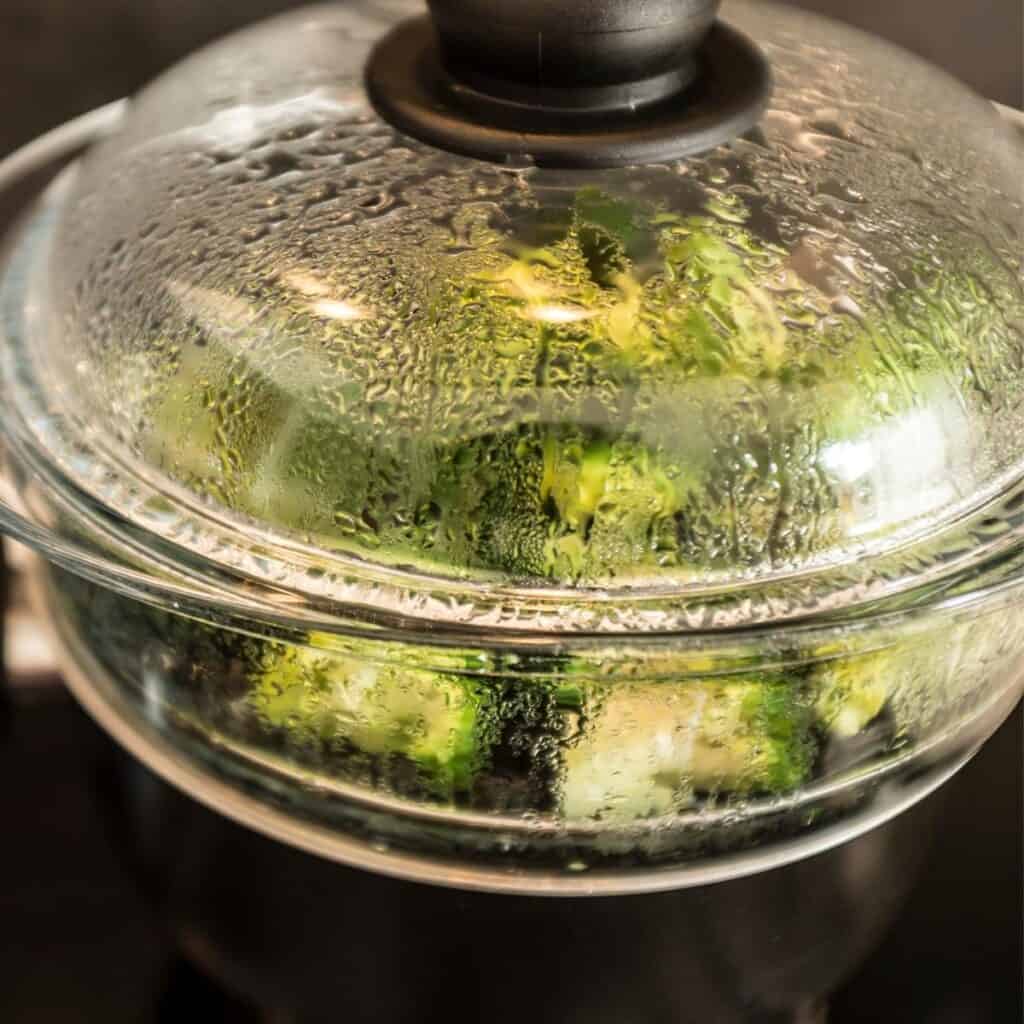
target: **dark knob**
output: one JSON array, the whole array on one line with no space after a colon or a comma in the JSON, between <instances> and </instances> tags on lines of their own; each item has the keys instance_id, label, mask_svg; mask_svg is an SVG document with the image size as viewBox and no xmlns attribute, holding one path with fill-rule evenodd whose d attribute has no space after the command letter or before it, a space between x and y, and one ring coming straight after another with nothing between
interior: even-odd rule
<instances>
[{"instance_id":1,"label":"dark knob","mask_svg":"<svg viewBox=\"0 0 1024 1024\"><path fill-rule=\"evenodd\" d=\"M566 167L599 167L675 159L707 150L746 131L757 121L770 95L770 71L756 44L731 27L716 20L721 0L426 0L431 14L400 23L375 46L365 72L368 93L379 113L404 133L450 151L487 159Z\"/></svg>"},{"instance_id":2,"label":"dark knob","mask_svg":"<svg viewBox=\"0 0 1024 1024\"><path fill-rule=\"evenodd\" d=\"M585 87L609 85L654 78L686 64L715 21L721 0L427 0L440 39L444 61L453 72L506 80L529 86L554 87Z\"/></svg>"}]
</instances>

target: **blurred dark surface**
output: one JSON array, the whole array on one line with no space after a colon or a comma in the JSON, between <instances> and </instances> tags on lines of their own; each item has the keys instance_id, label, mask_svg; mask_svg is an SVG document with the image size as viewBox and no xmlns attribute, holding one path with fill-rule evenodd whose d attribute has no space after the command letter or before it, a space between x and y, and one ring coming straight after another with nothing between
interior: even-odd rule
<instances>
[{"instance_id":1,"label":"blurred dark surface","mask_svg":"<svg viewBox=\"0 0 1024 1024\"><path fill-rule=\"evenodd\" d=\"M169 940L137 890L102 814L103 773L111 747L51 676L16 687L11 728L0 739L0 1022L72 1022L257 1021L260 1015L219 990L176 955ZM884 944L833 1001L831 1024L1014 1024L1024 1017L1022 1005L1022 828L1024 732L1020 711L948 789L940 841L930 855L924 877ZM291 0L0 0L0 155L71 116L132 91L189 50L244 23L300 4ZM1019 0L800 0L800 5L835 15L893 39L941 64L984 94L1008 104L1024 105L1024 4ZM0 209L0 225L13 212Z\"/></svg>"},{"instance_id":2,"label":"blurred dark surface","mask_svg":"<svg viewBox=\"0 0 1024 1024\"><path fill-rule=\"evenodd\" d=\"M304 4L297 0L0 0L0 154L70 117L131 92L189 51L243 24ZM880 34L924 56L948 70L991 99L1010 105L1024 105L1024 4L1019 0L797 0L798 6L826 13Z\"/></svg>"}]
</instances>

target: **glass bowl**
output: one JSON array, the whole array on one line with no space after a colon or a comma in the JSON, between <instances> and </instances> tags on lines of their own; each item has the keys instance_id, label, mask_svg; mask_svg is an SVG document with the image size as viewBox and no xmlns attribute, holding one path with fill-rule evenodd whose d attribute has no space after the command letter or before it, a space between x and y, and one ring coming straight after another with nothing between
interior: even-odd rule
<instances>
[{"instance_id":1,"label":"glass bowl","mask_svg":"<svg viewBox=\"0 0 1024 1024\"><path fill-rule=\"evenodd\" d=\"M686 637L551 645L363 636L321 629L299 641L283 624L240 620L221 607L187 607L176 597L157 604L57 567L40 573L37 603L56 628L66 680L76 696L109 732L152 769L219 812L308 851L406 879L524 894L588 895L654 891L706 884L771 869L829 849L880 825L931 793L965 763L1018 703L1024 686L1019 580L1001 583L915 611L727 638ZM791 687L816 682L818 716L831 716L828 727L794 710Z\"/></svg>"},{"instance_id":2,"label":"glass bowl","mask_svg":"<svg viewBox=\"0 0 1024 1024\"><path fill-rule=\"evenodd\" d=\"M100 269L111 304L37 287L51 254L88 261L89 218L100 200L81 201L83 175L96 195L97 166L86 163L57 178L25 219L8 257L0 295L5 457L0 526L41 553L36 600L54 625L68 683L84 706L142 762L220 812L304 850L382 873L457 887L528 894L605 895L687 888L765 871L844 844L907 809L949 778L1005 718L1024 689L1022 583L1024 488L1011 445L997 451L1012 401L979 427L976 409L939 418L959 477L953 489L885 471L891 500L849 495L857 544L831 541L792 562L730 561L684 577L677 571L624 581L532 581L483 570L460 573L387 560L388 551L366 550L375 519L355 525L359 551L305 523L299 531L281 511L197 490L192 457L206 458L195 408L179 412L195 443L166 454L138 441L139 382L148 372L124 352L115 383L98 379L102 331L116 311L122 245ZM0 171L3 187L109 133L134 160L150 143L138 126L174 135L178 114L144 97L129 121L117 106L73 123L12 157ZM877 456L890 444L912 453L921 431L851 439ZM333 321L349 322L351 309L315 289L305 296ZM759 6L736 3L725 8L757 23ZM253 131L253 123L220 123L218 135ZM577 483L583 496L590 476L583 457ZM777 118L774 131L792 134L800 125ZM923 412L946 409L931 393ZM186 290L198 310L212 299ZM121 287L127 304L138 280Z\"/></svg>"}]
</instances>

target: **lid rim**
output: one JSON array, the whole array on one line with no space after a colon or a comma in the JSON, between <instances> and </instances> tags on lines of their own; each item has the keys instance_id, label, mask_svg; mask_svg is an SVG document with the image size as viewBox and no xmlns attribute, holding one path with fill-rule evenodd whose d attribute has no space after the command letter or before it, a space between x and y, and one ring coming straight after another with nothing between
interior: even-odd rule
<instances>
[{"instance_id":1,"label":"lid rim","mask_svg":"<svg viewBox=\"0 0 1024 1024\"><path fill-rule=\"evenodd\" d=\"M781 632L793 637L821 632L902 628L914 621L926 627L937 616L959 614L985 604L1017 599L1024 586L1024 479L1007 499L1020 514L1021 526L993 551L936 580L918 580L897 595L887 594L836 607L775 619L762 618L724 625L689 627L678 622L662 628L639 628L636 621L620 628L556 629L496 622L452 621L407 614L375 604L360 604L339 600L319 601L312 595L239 574L209 558L190 564L196 553L143 530L135 539L122 532L132 525L81 491L77 497L52 486L53 476L11 431L9 420L5 425L7 470L21 471L37 490L27 504L42 505L42 516L62 511L71 513L77 536L69 541L48 525L39 525L24 500L0 491L0 528L67 569L142 601L200 617L213 616L300 630L319 630L449 648L468 643L496 650L515 643L541 648L585 647L630 638L640 647L661 642L688 643L734 640L744 647ZM963 588L974 577L984 581L981 586ZM894 609L889 607L895 595L901 604Z\"/></svg>"},{"instance_id":2,"label":"lid rim","mask_svg":"<svg viewBox=\"0 0 1024 1024\"><path fill-rule=\"evenodd\" d=\"M193 517L176 525L173 536L162 535L155 526L166 521L166 499L160 491L139 492L148 482L136 476L110 486L112 461L99 462L105 487L92 492L70 477L52 459L60 425L39 416L49 435L46 445L25 419L15 420L23 393L7 398L4 428L10 453L37 487L44 485L44 500L75 511L78 525L87 521L111 542L126 527L168 551L162 562L168 567L181 569L197 558L188 575L209 585L225 573L243 587L262 587L309 603L311 607L344 608L361 619L400 622L403 628L450 629L458 633L496 632L506 636L571 637L624 635L639 630L646 635L716 635L793 626L838 618L856 620L859 612L897 598L911 603L917 593L952 583L1024 548L1024 476L1015 477L1012 486L917 542L841 564L852 573L845 587L814 591L803 606L770 590L828 578L819 564L794 574L684 592L677 587L640 590L589 591L580 588L492 586L481 580L460 580L336 558L341 581L330 575L325 552L307 545L292 545L278 535L253 536L251 545L238 543L240 522L230 522L195 499L188 507ZM885 587L875 580L879 566L910 551L926 551L946 545L955 557L939 571L906 575ZM588 618L575 627L564 628L566 602L590 603ZM321 584L316 588L282 580L281 573L295 574L299 554L306 559L304 582ZM973 527L983 528L993 519L1002 525L996 535L977 544ZM75 436L64 456L82 458L86 451ZM510 612L532 614L534 624L508 617ZM203 538L205 549L178 539ZM448 616L424 614L425 603ZM150 525L128 505L150 514ZM450 614L461 598L464 614ZM1009 510L1008 515L992 515L999 506ZM291 567L282 562L282 556L292 555ZM137 557L146 551L134 541ZM234 551L234 564L223 556Z\"/></svg>"}]
</instances>

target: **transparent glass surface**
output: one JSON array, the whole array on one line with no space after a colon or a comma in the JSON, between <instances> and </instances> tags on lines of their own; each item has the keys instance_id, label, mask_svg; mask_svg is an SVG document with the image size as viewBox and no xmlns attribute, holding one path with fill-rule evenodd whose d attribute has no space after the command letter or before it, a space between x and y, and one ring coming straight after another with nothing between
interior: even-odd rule
<instances>
[{"instance_id":1,"label":"transparent glass surface","mask_svg":"<svg viewBox=\"0 0 1024 1024\"><path fill-rule=\"evenodd\" d=\"M313 852L378 871L448 885L510 892L585 895L656 891L711 883L763 871L833 848L900 814L949 778L1007 715L1022 693L1024 642L1018 586L962 608L879 621L855 632L843 627L754 635L731 642L578 643L559 652L534 650L527 644L437 646L422 638L389 640L326 632L297 633L136 599L64 571L53 570L40 580L40 606L55 624L69 684L90 711L126 746L171 781L227 815Z\"/></svg>"},{"instance_id":2,"label":"transparent glass surface","mask_svg":"<svg viewBox=\"0 0 1024 1024\"><path fill-rule=\"evenodd\" d=\"M769 868L840 843L903 810L950 776L1021 696L1024 485L1018 469L1024 299L1021 280L1021 142L984 103L909 56L835 24L774 6L728 3L724 15L764 45L777 77L773 104L756 131L695 161L572 174L456 158L396 134L367 106L360 71L372 41L416 5L363 3L314 9L260 26L201 52L143 92L97 147L53 183L14 238L0 281L3 462L0 522L52 560L37 589L56 626L75 694L135 754L200 799L281 839L353 864L448 884L525 892L621 892L695 885Z\"/></svg>"},{"instance_id":3,"label":"transparent glass surface","mask_svg":"<svg viewBox=\"0 0 1024 1024\"><path fill-rule=\"evenodd\" d=\"M415 3L330 6L266 24L199 53L140 94L114 137L94 150L64 185L52 223L42 228L30 282L23 340L43 403L69 435L60 470L146 529L262 578L332 598L348 585L405 585L400 595L381 586L373 601L409 610L431 585L449 591L426 615L463 621L473 615L471 587L525 589L529 598L498 613L530 625L538 592L559 592L545 627L591 629L628 614L633 599L666 594L675 615L706 616L721 591L733 592L732 623L855 601L870 577L904 590L959 547L951 532L1020 481L1022 424L1021 148L986 103L904 53L821 19L757 4L733 3L724 16L764 45L777 78L771 107L757 130L696 160L610 171L568 172L497 165L451 155L398 134L368 105L361 74L371 44Z\"/></svg>"}]
</instances>

